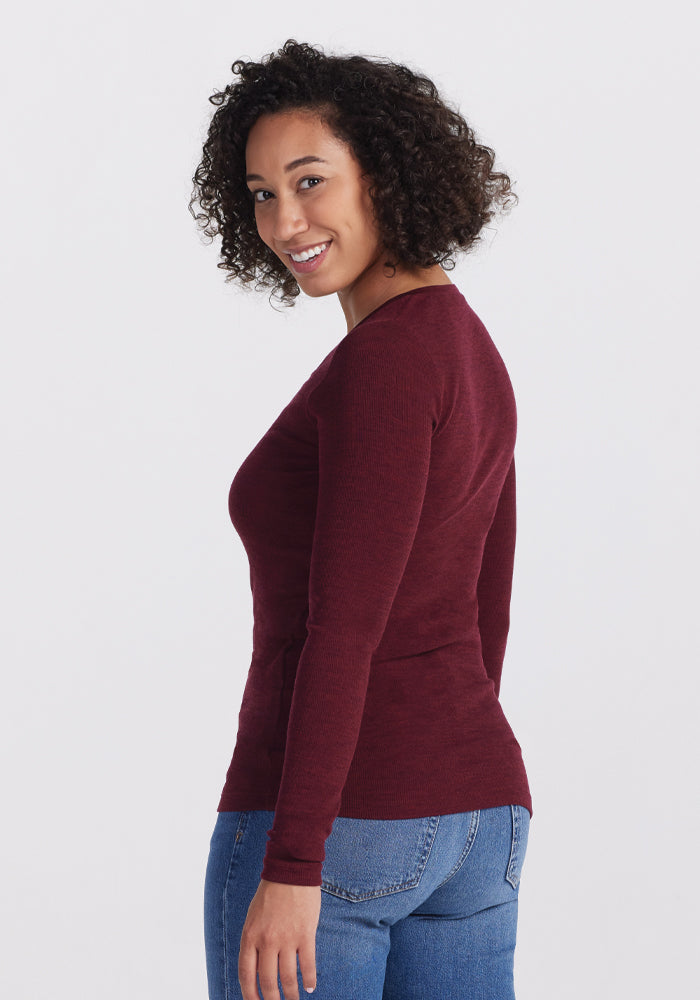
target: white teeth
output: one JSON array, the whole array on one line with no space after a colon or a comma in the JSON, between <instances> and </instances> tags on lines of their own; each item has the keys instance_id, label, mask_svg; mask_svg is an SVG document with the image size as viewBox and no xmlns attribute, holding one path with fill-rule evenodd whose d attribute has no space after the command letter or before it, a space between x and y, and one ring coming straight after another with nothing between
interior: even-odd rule
<instances>
[{"instance_id":1,"label":"white teeth","mask_svg":"<svg viewBox=\"0 0 700 1000\"><path fill-rule=\"evenodd\" d=\"M326 242L310 249L297 254L291 253L290 255L294 261L299 262L308 261L323 251L328 245Z\"/></svg>"}]
</instances>

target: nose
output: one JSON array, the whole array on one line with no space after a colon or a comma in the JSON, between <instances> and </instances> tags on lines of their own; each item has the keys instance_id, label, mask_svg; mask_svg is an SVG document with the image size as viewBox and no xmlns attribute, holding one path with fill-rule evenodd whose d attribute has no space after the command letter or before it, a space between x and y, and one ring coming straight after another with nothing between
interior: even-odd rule
<instances>
[{"instance_id":1,"label":"nose","mask_svg":"<svg viewBox=\"0 0 700 1000\"><path fill-rule=\"evenodd\" d=\"M287 197L281 195L276 198L276 203L274 207L273 238L280 243L288 243L296 236L305 232L309 227L298 199L292 195Z\"/></svg>"}]
</instances>

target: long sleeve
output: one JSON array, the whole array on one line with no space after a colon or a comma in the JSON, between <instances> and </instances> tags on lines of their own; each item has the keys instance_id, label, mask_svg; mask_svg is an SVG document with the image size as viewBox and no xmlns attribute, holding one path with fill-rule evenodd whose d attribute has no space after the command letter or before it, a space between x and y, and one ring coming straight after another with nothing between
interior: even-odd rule
<instances>
[{"instance_id":1,"label":"long sleeve","mask_svg":"<svg viewBox=\"0 0 700 1000\"><path fill-rule=\"evenodd\" d=\"M393 296L365 317L323 357L242 462L229 488L229 515L248 556L254 619L251 656L238 715L237 737L217 811L265 810L269 815L268 843L259 864L264 880L295 885L323 886L323 868L331 879L337 816L384 820L447 814L516 803L533 810L521 749L498 700L509 623L515 540L515 484L516 400L506 366L486 328L454 283L417 287Z\"/></svg>"},{"instance_id":2,"label":"long sleeve","mask_svg":"<svg viewBox=\"0 0 700 1000\"><path fill-rule=\"evenodd\" d=\"M375 320L351 331L337 347L324 378L308 396L308 415L317 424L319 457L318 495L310 567L307 636L298 662L290 710L281 782L261 876L267 880L300 885L320 885L325 842L340 808L341 794L357 743L369 681L372 655L382 637L414 540L421 513L429 470L433 430L440 418L441 389L435 365L418 339Z\"/></svg>"},{"instance_id":3,"label":"long sleeve","mask_svg":"<svg viewBox=\"0 0 700 1000\"><path fill-rule=\"evenodd\" d=\"M477 589L479 612L479 629L481 634L483 659L487 674L493 682L496 695L500 693L500 683L510 621L510 609L516 533L516 495L515 462L513 458L503 485L498 504L485 544Z\"/></svg>"}]
</instances>

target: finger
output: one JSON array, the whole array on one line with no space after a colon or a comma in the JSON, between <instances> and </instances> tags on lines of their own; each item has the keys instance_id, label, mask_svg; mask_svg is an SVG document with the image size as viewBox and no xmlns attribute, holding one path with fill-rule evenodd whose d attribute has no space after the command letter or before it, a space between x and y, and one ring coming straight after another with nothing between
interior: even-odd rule
<instances>
[{"instance_id":1,"label":"finger","mask_svg":"<svg viewBox=\"0 0 700 1000\"><path fill-rule=\"evenodd\" d=\"M315 946L315 933L308 941L301 944L298 952L300 969L304 988L306 992L312 992L316 989L317 983Z\"/></svg>"},{"instance_id":2,"label":"finger","mask_svg":"<svg viewBox=\"0 0 700 1000\"><path fill-rule=\"evenodd\" d=\"M256 981L258 960L258 953L255 945L248 942L244 936L241 940L239 952L238 969L238 974L243 1000L259 1000Z\"/></svg>"},{"instance_id":3,"label":"finger","mask_svg":"<svg viewBox=\"0 0 700 1000\"><path fill-rule=\"evenodd\" d=\"M263 1000L280 1000L278 981L278 953L277 949L268 947L259 951L258 966L258 976Z\"/></svg>"},{"instance_id":4,"label":"finger","mask_svg":"<svg viewBox=\"0 0 700 1000\"><path fill-rule=\"evenodd\" d=\"M285 1000L300 1000L299 993L297 970L297 959L295 950L287 949L280 952L279 959L279 970L280 980Z\"/></svg>"}]
</instances>

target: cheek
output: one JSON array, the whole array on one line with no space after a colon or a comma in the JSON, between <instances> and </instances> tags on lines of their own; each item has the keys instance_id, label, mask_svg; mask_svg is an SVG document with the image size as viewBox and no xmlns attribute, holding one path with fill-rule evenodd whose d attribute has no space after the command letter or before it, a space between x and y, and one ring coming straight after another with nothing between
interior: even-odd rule
<instances>
[{"instance_id":1,"label":"cheek","mask_svg":"<svg viewBox=\"0 0 700 1000\"><path fill-rule=\"evenodd\" d=\"M266 243L270 236L270 232L273 221L272 216L269 210L269 206L263 207L263 203L258 203L254 203L253 214L253 220L259 235ZM260 207L254 207L256 204Z\"/></svg>"},{"instance_id":2,"label":"cheek","mask_svg":"<svg viewBox=\"0 0 700 1000\"><path fill-rule=\"evenodd\" d=\"M268 226L262 224L258 226L258 234L262 243L269 249L276 253L273 243L272 237Z\"/></svg>"},{"instance_id":3,"label":"cheek","mask_svg":"<svg viewBox=\"0 0 700 1000\"><path fill-rule=\"evenodd\" d=\"M257 213L255 213L254 219L257 231L259 236L263 241L267 243L266 232L267 228L265 224L264 218Z\"/></svg>"}]
</instances>

